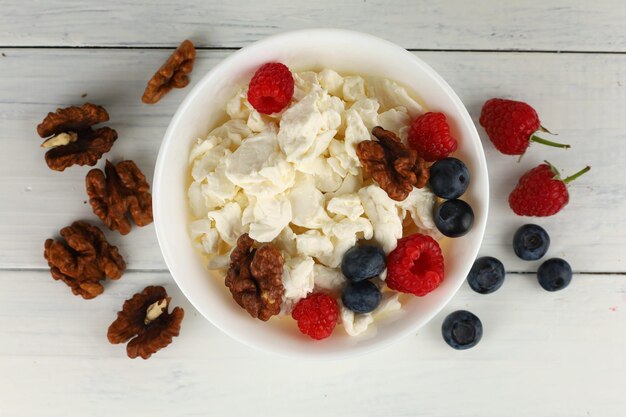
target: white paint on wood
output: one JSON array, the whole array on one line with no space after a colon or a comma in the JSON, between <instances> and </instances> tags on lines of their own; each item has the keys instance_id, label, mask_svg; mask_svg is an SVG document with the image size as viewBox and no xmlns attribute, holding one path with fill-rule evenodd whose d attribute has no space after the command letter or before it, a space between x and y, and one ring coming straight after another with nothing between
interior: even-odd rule
<instances>
[{"instance_id":1,"label":"white paint on wood","mask_svg":"<svg viewBox=\"0 0 626 417\"><path fill-rule=\"evenodd\" d=\"M573 144L572 150L564 151L533 145L520 163L495 151L480 127L488 162L492 194L488 226L481 254L499 257L512 271L535 271L539 262L524 262L514 256L509 244L515 229L524 222L533 221L545 227L553 238L549 255L567 258L576 271L625 272L626 235L620 227L626 210L626 190L623 184L622 163L626 156L626 119L622 116L626 99L626 55L485 53L421 53L417 54L440 72L458 93L477 123L482 103L490 97L498 96L526 100L537 109L545 126L560 134L556 139ZM62 173L50 171L45 164L35 128L46 113L58 107L88 101L104 105L112 115L108 125L118 130L119 139L107 157L113 160L133 158L150 179L161 138L172 114L189 89L173 91L155 106L144 105L139 101L146 81L167 55L168 51L106 50L56 50L7 50L0 60L0 114L2 151L0 157L0 266L14 268L44 268L43 242L62 227L79 218L98 221L85 201L84 176L89 167L72 167ZM507 196L521 174L546 159L570 174L589 163L593 170L570 186L571 202L562 212L550 218L528 219L515 216L507 206ZM165 269L152 226L136 228L126 237L113 232L107 234L128 259L130 268L145 269ZM208 70L227 55L229 51L201 51L192 78L192 86Z\"/></svg>"},{"instance_id":2,"label":"white paint on wood","mask_svg":"<svg viewBox=\"0 0 626 417\"><path fill-rule=\"evenodd\" d=\"M269 35L289 30L317 27L336 27L372 33L397 43L406 48L431 49L498 49L626 51L623 25L626 20L626 9L622 0L584 1L580 0L536 0L514 1L485 0L477 2L458 0L440 2L429 0L318 0L314 2L303 0L269 2L252 0L224 1L189 0L183 3L162 0L146 2L112 0L105 2L93 0L70 2L63 0L29 1L3 0L0 16L0 45L26 46L41 45L86 46L173 46L185 38L192 38L199 46L218 47L239 47Z\"/></svg>"},{"instance_id":3,"label":"white paint on wood","mask_svg":"<svg viewBox=\"0 0 626 417\"><path fill-rule=\"evenodd\" d=\"M503 416L569 417L576 416L621 417L626 404L623 391L626 362L622 347L626 344L626 281L623 276L576 275L569 288L557 293L543 292L532 275L509 275L500 291L486 296L473 293L466 284L442 313L417 333L384 350L349 360L321 362L286 359L260 353L238 344L209 324L187 303L167 273L128 273L118 281L109 283L104 294L90 302L71 295L66 285L52 280L47 272L18 272L0 271L0 375L0 414L4 416L104 416L119 415L188 416L212 415L249 416L252 409L257 416L383 415L388 416L478 417ZM124 345L110 345L106 339L106 330L124 300L148 284L163 284L173 297L172 305L182 305L186 313L180 336L170 346L147 361L126 359ZM439 328L445 315L457 309L467 309L480 316L484 327L484 338L473 350L454 351L442 341Z\"/></svg>"}]
</instances>

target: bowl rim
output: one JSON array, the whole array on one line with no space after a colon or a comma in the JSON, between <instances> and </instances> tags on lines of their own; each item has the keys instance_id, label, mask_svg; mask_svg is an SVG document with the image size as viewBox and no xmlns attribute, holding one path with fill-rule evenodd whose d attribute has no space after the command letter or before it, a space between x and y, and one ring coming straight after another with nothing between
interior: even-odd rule
<instances>
[{"instance_id":1,"label":"bowl rim","mask_svg":"<svg viewBox=\"0 0 626 417\"><path fill-rule=\"evenodd\" d=\"M479 234L478 244L469 249L472 258L476 258L484 237L489 210L489 177L484 149L475 125L465 106L450 85L430 66L413 53L390 41L367 33L345 29L329 28L313 28L282 32L269 36L239 49L220 61L204 75L187 94L172 117L163 136L155 165L153 181L153 190L154 200L153 205L155 229L159 246L167 267L174 281L184 295L199 313L214 326L227 335L246 346L272 355L296 357L319 360L340 359L362 355L383 349L406 337L431 321L454 297L465 280L459 280L449 293L444 295L438 305L419 320L399 331L391 337L382 339L375 344L363 345L354 345L349 348L313 355L309 352L297 351L273 350L264 344L257 344L231 331L220 322L207 315L190 289L172 273L175 256L171 253L171 247L163 231L160 227L162 207L159 190L165 169L165 156L174 136L174 130L178 122L194 100L211 80L219 69L253 49L263 48L275 42L294 36L344 36L357 37L364 41L371 41L396 50L412 60L437 82L443 93L449 97L455 106L462 123L469 131L479 151L475 163L485 173L484 189L480 189L485 196L483 201L484 213L473 226Z\"/></svg>"}]
</instances>

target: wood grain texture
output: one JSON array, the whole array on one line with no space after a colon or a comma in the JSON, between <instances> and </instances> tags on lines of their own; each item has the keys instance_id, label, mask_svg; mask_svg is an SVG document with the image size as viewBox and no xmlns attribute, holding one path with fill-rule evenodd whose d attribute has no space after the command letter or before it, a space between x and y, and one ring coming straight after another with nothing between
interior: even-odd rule
<instances>
[{"instance_id":1,"label":"wood grain texture","mask_svg":"<svg viewBox=\"0 0 626 417\"><path fill-rule=\"evenodd\" d=\"M626 280L620 276L576 275L570 287L558 293L543 292L532 275L509 275L500 291L484 297L471 291L466 283L446 309L416 334L402 340L390 348L355 359L321 362L287 359L266 355L238 344L209 324L188 304L167 273L127 273L121 280L110 283L102 296L88 302L71 295L63 284L52 280L46 272L5 272L0 272L0 374L0 416L44 416L48 417L132 415L175 416L229 415L249 417L253 408L255 416L319 415L366 416L498 417L502 416L573 417L584 416L621 417L626 401L623 392L626 359L622 351L626 340ZM108 345L105 331L125 298L149 284L164 284L173 298L173 305L182 305L186 312L180 337L148 361L127 359L123 345ZM481 317L485 334L476 349L454 352L442 340L439 328L445 315L457 309L468 309Z\"/></svg>"},{"instance_id":2,"label":"wood grain texture","mask_svg":"<svg viewBox=\"0 0 626 417\"><path fill-rule=\"evenodd\" d=\"M316 27L337 27L373 33L408 48L427 49L465 49L626 51L623 23L626 19L626 9L622 0L585 1L581 0L529 0L516 2L492 0L472 2L471 10L465 0L434 2L430 0L375 0L261 1L249 0L221 1L189 0L184 3L160 0L147 2L113 0L105 2L93 0L83 1L52 0L31 2L3 0L0 19L0 46L173 46L185 38L191 38L202 47L239 47L269 35L289 30Z\"/></svg>"},{"instance_id":3,"label":"wood grain texture","mask_svg":"<svg viewBox=\"0 0 626 417\"><path fill-rule=\"evenodd\" d=\"M476 122L483 102L490 97L501 96L528 101L537 109L545 126L560 133L558 139L573 144L572 150L564 151L533 145L521 161L499 154L487 139L480 127L490 172L491 198L489 221L481 253L500 257L510 271L535 271L538 263L517 260L510 248L511 236L518 226L528 221L534 221L545 227L553 238L549 256L560 256L569 260L576 271L625 272L626 236L620 228L626 208L626 190L623 183L622 164L626 157L626 120L623 115L626 98L626 55L489 53L451 53L423 52L418 55L433 66L456 90ZM156 106L143 105L140 99L146 80L170 52L157 50L53 50L2 50L6 56L0 56L0 124L0 140L3 145L0 162L0 266L7 268L45 268L42 252L44 240L72 221L80 218L97 221L86 201L83 179L89 167L73 167L62 173L50 171L45 164L35 128L46 113L58 107L89 101L106 106L112 116L108 125L117 129L120 137L107 157L113 160L134 159L150 179L161 139L171 116L189 88L172 92ZM569 174L589 163L593 168L591 172L570 186L571 202L560 214L547 219L527 219L514 216L505 200L521 174L545 159ZM116 233L108 233L111 242L119 246L131 269L165 269L152 226L135 229L125 238ZM227 55L229 51L200 51L192 80L192 85L209 69Z\"/></svg>"}]
</instances>

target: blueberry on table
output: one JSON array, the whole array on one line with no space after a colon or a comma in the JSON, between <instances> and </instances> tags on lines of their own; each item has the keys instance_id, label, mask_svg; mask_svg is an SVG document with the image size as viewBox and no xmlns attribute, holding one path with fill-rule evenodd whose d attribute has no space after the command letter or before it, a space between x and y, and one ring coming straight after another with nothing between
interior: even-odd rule
<instances>
[{"instance_id":1,"label":"blueberry on table","mask_svg":"<svg viewBox=\"0 0 626 417\"><path fill-rule=\"evenodd\" d=\"M442 336L446 343L453 348L459 350L465 350L473 347L481 340L483 331L481 322L479 318L471 312L463 310L458 310L448 315L444 320L442 327Z\"/></svg>"},{"instance_id":2,"label":"blueberry on table","mask_svg":"<svg viewBox=\"0 0 626 417\"><path fill-rule=\"evenodd\" d=\"M379 305L382 298L382 294L376 285L370 281L363 281L359 282L349 282L345 287L342 293L342 301L345 307L357 313L368 313L376 309Z\"/></svg>"},{"instance_id":3,"label":"blueberry on table","mask_svg":"<svg viewBox=\"0 0 626 417\"><path fill-rule=\"evenodd\" d=\"M572 277L572 270L568 262L560 258L552 258L542 263L538 269L537 274L538 282L545 290L553 292L561 290L565 288L570 284Z\"/></svg>"},{"instance_id":4,"label":"blueberry on table","mask_svg":"<svg viewBox=\"0 0 626 417\"><path fill-rule=\"evenodd\" d=\"M436 196L446 199L452 199L460 197L467 189L469 184L470 179L469 172L465 164L457 158L447 157L436 162L431 166L429 184L432 191Z\"/></svg>"},{"instance_id":5,"label":"blueberry on table","mask_svg":"<svg viewBox=\"0 0 626 417\"><path fill-rule=\"evenodd\" d=\"M459 237L465 235L472 227L474 219L474 214L471 206L464 201L456 199L452 199L444 202L435 208L434 215L434 222L439 231L446 236L451 237Z\"/></svg>"},{"instance_id":6,"label":"blueberry on table","mask_svg":"<svg viewBox=\"0 0 626 417\"><path fill-rule=\"evenodd\" d=\"M468 283L473 290L481 294L489 294L494 292L502 286L505 276L505 268L501 261L493 257L482 257L477 259L476 259L467 277Z\"/></svg>"},{"instance_id":7,"label":"blueberry on table","mask_svg":"<svg viewBox=\"0 0 626 417\"><path fill-rule=\"evenodd\" d=\"M533 224L527 224L520 227L516 232L513 238L513 249L518 257L524 260L537 260L543 257L546 253L550 244L550 239L548 233L540 226Z\"/></svg>"},{"instance_id":8,"label":"blueberry on table","mask_svg":"<svg viewBox=\"0 0 626 417\"><path fill-rule=\"evenodd\" d=\"M357 282L378 276L386 269L386 260L384 251L379 246L365 245L361 245L353 247L346 252L342 260L341 267L342 272L350 281Z\"/></svg>"}]
</instances>

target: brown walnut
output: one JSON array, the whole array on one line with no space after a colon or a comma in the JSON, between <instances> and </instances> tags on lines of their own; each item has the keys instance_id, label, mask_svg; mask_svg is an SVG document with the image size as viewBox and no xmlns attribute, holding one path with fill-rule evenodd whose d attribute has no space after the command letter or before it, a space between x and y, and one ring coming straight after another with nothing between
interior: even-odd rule
<instances>
[{"instance_id":1,"label":"brown walnut","mask_svg":"<svg viewBox=\"0 0 626 417\"><path fill-rule=\"evenodd\" d=\"M127 345L127 355L131 358L139 357L146 359L159 350L169 345L174 337L179 335L182 321L184 317L184 310L178 306L170 312L167 311L171 300L163 286L148 286L140 293L125 301L121 310L117 314L117 319L108 327L107 336L110 343L115 344L130 342Z\"/></svg>"},{"instance_id":2,"label":"brown walnut","mask_svg":"<svg viewBox=\"0 0 626 417\"><path fill-rule=\"evenodd\" d=\"M125 261L119 253L117 247L109 244L100 229L82 221L76 221L70 226L63 228L60 232L61 236L65 239L65 243L51 239L46 240L45 245L44 256L48 263L53 279L62 281L69 286L75 295L80 295L85 299L91 299L102 293L105 289L100 282L108 276L111 279L120 279L126 267Z\"/></svg>"},{"instance_id":3,"label":"brown walnut","mask_svg":"<svg viewBox=\"0 0 626 417\"><path fill-rule=\"evenodd\" d=\"M424 160L418 156L416 152L404 145L394 133L379 126L373 128L372 133L379 141L362 141L357 146L356 153L365 170L392 199L398 201L404 200L414 187L421 188L425 186L429 177L429 171Z\"/></svg>"},{"instance_id":4,"label":"brown walnut","mask_svg":"<svg viewBox=\"0 0 626 417\"><path fill-rule=\"evenodd\" d=\"M237 244L230 257L231 261L224 284L229 288L235 301L253 317L266 322L270 317L279 313L284 292L282 281L282 276L284 264L284 259L279 250L269 243L263 244L257 249L253 247L255 241L246 234L244 234L238 238Z\"/></svg>"},{"instance_id":5,"label":"brown walnut","mask_svg":"<svg viewBox=\"0 0 626 417\"><path fill-rule=\"evenodd\" d=\"M188 74L192 71L195 58L195 47L191 41L185 39L170 56L149 81L142 97L142 101L147 104L155 104L166 94L173 88L182 88L188 85L189 81Z\"/></svg>"},{"instance_id":6,"label":"brown walnut","mask_svg":"<svg viewBox=\"0 0 626 417\"><path fill-rule=\"evenodd\" d=\"M152 200L148 184L145 177L133 161L127 160L114 165L107 160L104 172L99 169L93 169L86 175L86 188L93 211L111 230L117 230L123 235L128 234L131 229L130 221L127 215L127 211L137 226L144 226L153 222L152 207Z\"/></svg>"},{"instance_id":7,"label":"brown walnut","mask_svg":"<svg viewBox=\"0 0 626 417\"><path fill-rule=\"evenodd\" d=\"M74 106L63 109L59 109L54 113L49 113L37 127L37 131L40 137L47 138L41 147L52 148L46 152L45 159L49 167L54 170L61 171L72 165L85 165L94 166L103 154L109 151L117 138L117 132L111 128L103 127L94 130L92 126L109 120L109 115L103 107L88 103L79 107Z\"/></svg>"}]
</instances>

